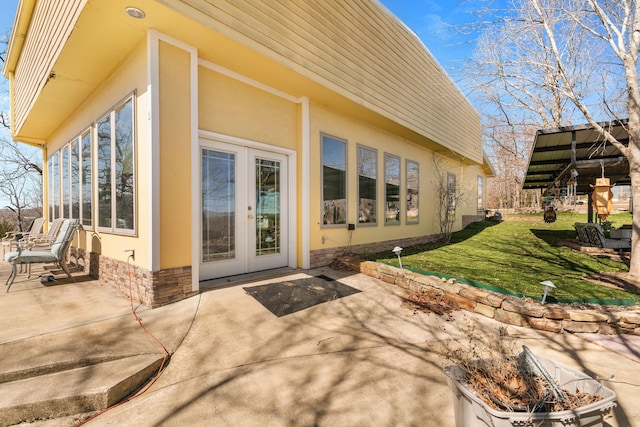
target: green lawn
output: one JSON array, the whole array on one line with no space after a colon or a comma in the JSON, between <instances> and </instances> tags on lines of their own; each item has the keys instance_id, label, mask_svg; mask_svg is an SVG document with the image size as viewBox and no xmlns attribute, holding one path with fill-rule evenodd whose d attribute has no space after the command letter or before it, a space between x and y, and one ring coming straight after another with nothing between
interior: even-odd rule
<instances>
[{"instance_id":1,"label":"green lawn","mask_svg":"<svg viewBox=\"0 0 640 427\"><path fill-rule=\"evenodd\" d=\"M559 239L576 238L573 224L577 221L586 221L585 214L559 213L557 221L551 224L544 223L542 214L509 216L500 225L484 222L471 224L463 230L454 234L450 245L434 244L405 248L402 254L402 263L405 268L457 277L526 296L540 297L542 293L539 281L550 280L558 287L552 295L560 300L598 301L605 303L620 299L638 299L640 296L593 283L583 279L585 274L606 271L628 271L627 265L605 258L598 258L555 244ZM368 258L398 266L398 260L392 252L384 252ZM608 218L615 226L631 223L631 214L615 214Z\"/></svg>"}]
</instances>

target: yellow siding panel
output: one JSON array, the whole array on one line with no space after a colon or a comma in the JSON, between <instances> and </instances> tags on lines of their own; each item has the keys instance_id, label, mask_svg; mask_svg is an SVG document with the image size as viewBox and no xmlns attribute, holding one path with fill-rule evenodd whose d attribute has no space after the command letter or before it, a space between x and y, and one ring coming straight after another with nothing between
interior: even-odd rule
<instances>
[{"instance_id":1,"label":"yellow siding panel","mask_svg":"<svg viewBox=\"0 0 640 427\"><path fill-rule=\"evenodd\" d=\"M482 162L480 119L474 109L416 36L375 2L364 0L348 2L322 2L306 0L276 1L272 0L218 1L212 3L205 0L180 0L189 7L192 17L230 38L239 42L350 99L477 162ZM168 4L176 2L162 1Z\"/></svg>"},{"instance_id":2,"label":"yellow siding panel","mask_svg":"<svg viewBox=\"0 0 640 427\"><path fill-rule=\"evenodd\" d=\"M16 97L13 104L14 112L14 129L19 129L26 118L34 101L51 76L53 65L64 43L69 36L86 0L41 0L36 3L30 28L25 41L24 47L15 71L14 81Z\"/></svg>"}]
</instances>

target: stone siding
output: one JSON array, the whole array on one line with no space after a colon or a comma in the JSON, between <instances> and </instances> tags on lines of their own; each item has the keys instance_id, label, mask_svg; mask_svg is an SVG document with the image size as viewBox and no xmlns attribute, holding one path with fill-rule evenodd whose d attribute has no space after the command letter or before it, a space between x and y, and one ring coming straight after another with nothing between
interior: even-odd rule
<instances>
[{"instance_id":1,"label":"stone siding","mask_svg":"<svg viewBox=\"0 0 640 427\"><path fill-rule=\"evenodd\" d=\"M557 333L578 333L625 334L640 335L640 312L638 307L619 307L597 306L587 309L583 309L557 304L542 304L535 300L510 296L460 283L453 279L447 280L433 276L422 275L384 264L371 261L363 261L356 257L346 256L338 259L341 263L353 270L385 281L413 292L423 292L434 291L456 302L462 309L480 314L506 324L529 327L534 329Z\"/></svg>"},{"instance_id":2,"label":"stone siding","mask_svg":"<svg viewBox=\"0 0 640 427\"><path fill-rule=\"evenodd\" d=\"M476 215L462 215L462 228L464 228L470 224L474 222L478 222L486 220L485 219L485 215L483 214L478 214Z\"/></svg>"},{"instance_id":3,"label":"stone siding","mask_svg":"<svg viewBox=\"0 0 640 427\"><path fill-rule=\"evenodd\" d=\"M180 267L153 272L135 265L91 252L87 255L85 250L71 247L70 256L71 263L94 278L120 291L128 297L132 294L134 302L153 308L176 302L199 293L191 290L191 266Z\"/></svg>"},{"instance_id":4,"label":"stone siding","mask_svg":"<svg viewBox=\"0 0 640 427\"><path fill-rule=\"evenodd\" d=\"M408 247L437 241L439 235L426 235L418 237L399 239L356 245L349 247L338 247L311 251L310 256L310 268L315 268L325 266L331 264L336 258L350 254L375 253L386 251L391 251L395 246Z\"/></svg>"}]
</instances>

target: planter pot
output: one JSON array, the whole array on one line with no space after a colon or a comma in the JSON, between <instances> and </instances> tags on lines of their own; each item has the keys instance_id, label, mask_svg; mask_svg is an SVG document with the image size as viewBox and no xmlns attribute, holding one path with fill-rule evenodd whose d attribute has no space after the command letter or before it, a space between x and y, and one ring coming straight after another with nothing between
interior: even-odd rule
<instances>
[{"instance_id":1,"label":"planter pot","mask_svg":"<svg viewBox=\"0 0 640 427\"><path fill-rule=\"evenodd\" d=\"M599 401L571 410L552 412L504 412L492 408L463 383L465 369L459 365L449 365L444 368L448 383L453 392L454 407L456 427L480 426L501 427L521 426L526 427L565 427L576 426L593 427L604 426L603 419L616 405L616 394L599 382L584 374L562 364L542 356L537 356L538 360L561 388L571 393L584 392L601 397Z\"/></svg>"}]
</instances>

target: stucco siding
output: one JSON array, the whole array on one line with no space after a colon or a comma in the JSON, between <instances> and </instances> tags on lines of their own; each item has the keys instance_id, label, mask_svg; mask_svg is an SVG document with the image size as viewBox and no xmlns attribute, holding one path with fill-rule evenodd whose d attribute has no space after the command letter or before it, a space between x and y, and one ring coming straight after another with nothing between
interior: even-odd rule
<instances>
[{"instance_id":1,"label":"stucco siding","mask_svg":"<svg viewBox=\"0 0 640 427\"><path fill-rule=\"evenodd\" d=\"M366 122L327 109L320 105L311 104L311 116L310 163L309 167L310 181L310 193L315 196L310 198L310 247L312 251L372 243L374 242L430 235L438 232L437 215L435 209L437 198L434 182L434 153L415 143L404 139ZM357 225L352 234L345 227L329 228L322 227L321 134L339 138L347 143L347 222ZM415 224L406 224L406 205L401 205L400 225L385 225L384 220L385 191L384 178L384 159L385 153L399 157L401 167L400 194L406 194L406 160L409 159L419 163L419 193L420 207L419 222ZM377 225L358 224L358 187L357 150L358 144L377 151Z\"/></svg>"},{"instance_id":2,"label":"stucco siding","mask_svg":"<svg viewBox=\"0 0 640 427\"><path fill-rule=\"evenodd\" d=\"M36 4L33 14L32 22L14 75L14 94L13 111L14 129L19 129L26 118L32 104L50 77L54 63L71 32L86 0L67 0L63 1L49 0L40 0Z\"/></svg>"},{"instance_id":3,"label":"stucco siding","mask_svg":"<svg viewBox=\"0 0 640 427\"><path fill-rule=\"evenodd\" d=\"M297 149L299 115L297 104L249 85L243 82L227 77L205 67L199 67L199 125L201 129L293 150Z\"/></svg>"},{"instance_id":4,"label":"stucco siding","mask_svg":"<svg viewBox=\"0 0 640 427\"><path fill-rule=\"evenodd\" d=\"M73 246L98 254L106 254L111 258L126 261L128 254L123 252L124 248L136 250L136 265L148 268L151 262L147 244L150 234L150 223L144 219L149 217L150 206L146 201L149 197L150 186L147 178L149 174L149 160L145 153L149 152L148 116L149 106L147 71L146 43L139 43L108 79L94 92L92 96L80 105L51 136L48 141L47 151L49 156L56 152L81 132L91 126L101 117L112 109L128 95L135 91L136 117L135 127L136 131L136 166L137 181L136 190L137 223L136 236L129 236L106 233L97 233L97 228L85 227L79 234L79 241L74 241ZM94 227L97 223L97 213L96 198L94 198ZM95 174L93 180L95 197L98 188ZM45 181L48 176L44 174ZM47 180L43 185L47 186ZM46 200L43 206L47 206Z\"/></svg>"},{"instance_id":5,"label":"stucco siding","mask_svg":"<svg viewBox=\"0 0 640 427\"><path fill-rule=\"evenodd\" d=\"M177 9L193 19L322 85L476 162L482 162L482 156L479 117L473 108L417 37L375 1L325 2L297 0L285 2L267 1L219 1L212 3L205 0L160 0L164 4Z\"/></svg>"},{"instance_id":6,"label":"stucco siding","mask_svg":"<svg viewBox=\"0 0 640 427\"><path fill-rule=\"evenodd\" d=\"M190 96L190 56L188 52L167 43L159 42L159 92L160 115L159 119L160 131L160 216L160 269L180 267L191 264L191 235L186 231L191 229L191 214L192 204L190 186L191 161L189 148L191 143L190 119L191 115Z\"/></svg>"}]
</instances>

